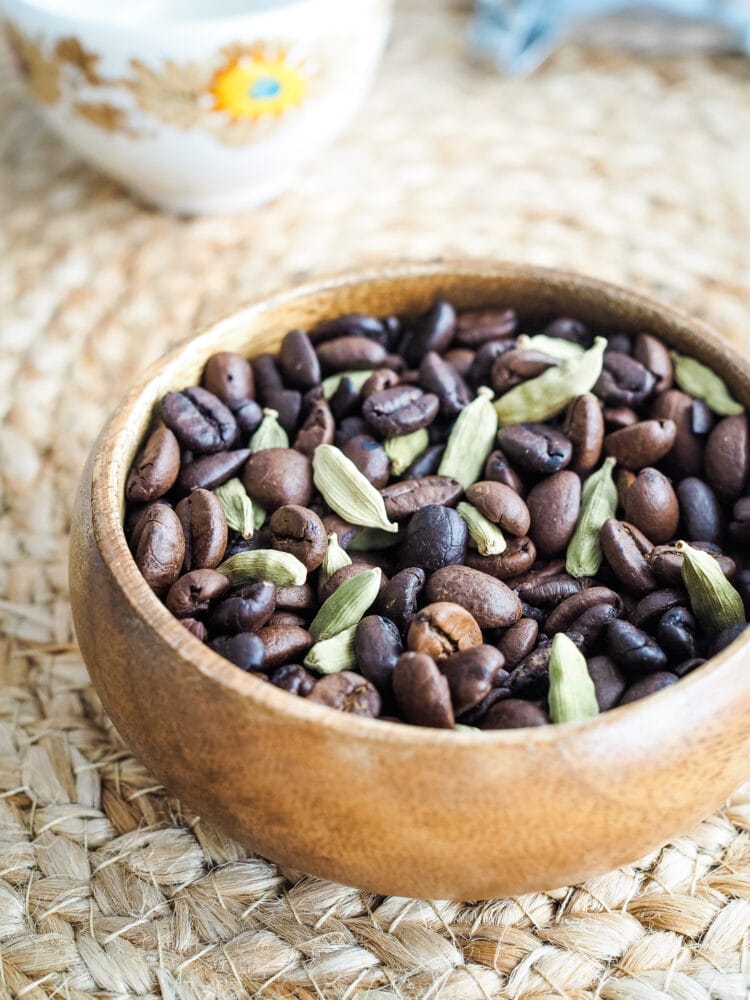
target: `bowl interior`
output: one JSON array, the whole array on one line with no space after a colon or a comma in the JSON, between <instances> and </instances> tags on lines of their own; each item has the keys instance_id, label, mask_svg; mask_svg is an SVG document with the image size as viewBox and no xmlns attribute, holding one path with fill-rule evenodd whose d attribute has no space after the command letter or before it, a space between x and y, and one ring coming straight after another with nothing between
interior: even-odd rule
<instances>
[{"instance_id":1,"label":"bowl interior","mask_svg":"<svg viewBox=\"0 0 750 1000\"><path fill-rule=\"evenodd\" d=\"M247 16L258 12L299 3L301 0L132 0L126 4L103 3L99 0L25 0L27 6L64 18L95 21L99 23L122 24L142 24L210 20Z\"/></svg>"}]
</instances>

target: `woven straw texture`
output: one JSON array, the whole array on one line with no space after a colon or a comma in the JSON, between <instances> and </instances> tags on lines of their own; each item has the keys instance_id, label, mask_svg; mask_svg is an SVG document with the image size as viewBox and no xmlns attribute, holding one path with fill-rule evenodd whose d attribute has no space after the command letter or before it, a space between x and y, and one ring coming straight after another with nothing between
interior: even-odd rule
<instances>
[{"instance_id":1,"label":"woven straw texture","mask_svg":"<svg viewBox=\"0 0 750 1000\"><path fill-rule=\"evenodd\" d=\"M280 998L603 998L607 1000L745 1000L750 992L750 783L696 829L641 862L578 887L479 904L384 899L300 875L247 855L170 798L120 742L92 692L72 635L66 589L66 544L72 496L85 454L109 409L128 381L171 343L251 297L305 275L401 256L421 258L467 254L565 266L641 287L704 317L747 348L750 217L750 65L735 58L648 60L565 49L531 81L505 81L466 66L463 51L464 15L444 4L410 0L400 6L391 46L367 108L347 135L302 177L295 191L253 215L180 220L145 209L83 165L42 128L4 68L0 88L0 405L2 417L0 532L0 995L35 1000L48 997Z\"/></svg>"}]
</instances>

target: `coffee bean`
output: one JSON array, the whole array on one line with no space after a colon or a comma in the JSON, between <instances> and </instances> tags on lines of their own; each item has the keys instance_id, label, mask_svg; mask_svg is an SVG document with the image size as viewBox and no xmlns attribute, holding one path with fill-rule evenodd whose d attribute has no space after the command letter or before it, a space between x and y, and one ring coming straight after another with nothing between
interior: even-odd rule
<instances>
[{"instance_id":1,"label":"coffee bean","mask_svg":"<svg viewBox=\"0 0 750 1000\"><path fill-rule=\"evenodd\" d=\"M257 630L267 623L274 612L276 605L276 588L271 582L259 581L242 588L240 592L221 601L214 609L209 618L209 625L212 632L226 635Z\"/></svg>"},{"instance_id":2,"label":"coffee bean","mask_svg":"<svg viewBox=\"0 0 750 1000\"><path fill-rule=\"evenodd\" d=\"M368 615L360 621L355 634L355 649L357 656L359 671L383 694L390 694L392 675L398 659L404 650L399 630L395 623L389 619L378 615Z\"/></svg>"},{"instance_id":3,"label":"coffee bean","mask_svg":"<svg viewBox=\"0 0 750 1000\"><path fill-rule=\"evenodd\" d=\"M183 465L180 472L178 482L182 490L189 492L197 488L211 490L226 482L240 473L250 455L250 449L239 449L232 451L224 451L200 457L189 463Z\"/></svg>"},{"instance_id":4,"label":"coffee bean","mask_svg":"<svg viewBox=\"0 0 750 1000\"><path fill-rule=\"evenodd\" d=\"M231 352L221 352L211 356L206 363L203 374L203 387L220 400L234 413L241 408L243 404L254 399L255 389L252 369L246 358L239 354Z\"/></svg>"},{"instance_id":5,"label":"coffee bean","mask_svg":"<svg viewBox=\"0 0 750 1000\"><path fill-rule=\"evenodd\" d=\"M530 538L524 536L520 538L508 538L506 550L501 554L493 556L483 556L472 550L468 550L466 556L466 564L472 568L482 571L500 580L505 580L525 572L533 565L536 559L536 548Z\"/></svg>"},{"instance_id":6,"label":"coffee bean","mask_svg":"<svg viewBox=\"0 0 750 1000\"><path fill-rule=\"evenodd\" d=\"M588 672L594 684L597 701L600 711L605 711L617 706L626 688L626 681L623 675L611 658L607 656L596 656L587 661Z\"/></svg>"},{"instance_id":7,"label":"coffee bean","mask_svg":"<svg viewBox=\"0 0 750 1000\"><path fill-rule=\"evenodd\" d=\"M733 500L742 495L747 485L750 468L750 445L747 416L743 415L726 417L715 426L708 438L705 454L706 479L721 496Z\"/></svg>"},{"instance_id":8,"label":"coffee bean","mask_svg":"<svg viewBox=\"0 0 750 1000\"><path fill-rule=\"evenodd\" d=\"M621 705L626 705L670 686L675 683L678 679L676 675L672 673L663 671L659 671L651 674L637 681L628 688L620 702Z\"/></svg>"},{"instance_id":9,"label":"coffee bean","mask_svg":"<svg viewBox=\"0 0 750 1000\"><path fill-rule=\"evenodd\" d=\"M571 596L579 592L583 587L582 582L564 573L556 575L533 578L519 585L514 588L519 597L523 601L540 608L554 608Z\"/></svg>"},{"instance_id":10,"label":"coffee bean","mask_svg":"<svg viewBox=\"0 0 750 1000\"><path fill-rule=\"evenodd\" d=\"M672 671L679 678L686 676L691 673L706 662L705 658L697 657L685 661L673 667Z\"/></svg>"},{"instance_id":11,"label":"coffee bean","mask_svg":"<svg viewBox=\"0 0 750 1000\"><path fill-rule=\"evenodd\" d=\"M639 414L631 407L604 407L602 413L604 421L608 430L613 433L619 430L631 427L639 422Z\"/></svg>"},{"instance_id":12,"label":"coffee bean","mask_svg":"<svg viewBox=\"0 0 750 1000\"><path fill-rule=\"evenodd\" d=\"M360 397L363 401L371 395L381 392L399 385L401 381L399 374L390 368L380 368L373 372L364 384L360 392Z\"/></svg>"},{"instance_id":13,"label":"coffee bean","mask_svg":"<svg viewBox=\"0 0 750 1000\"><path fill-rule=\"evenodd\" d=\"M637 360L619 351L607 350L604 355L603 370L592 391L608 406L623 406L636 407L642 405L653 393L656 382L655 376Z\"/></svg>"},{"instance_id":14,"label":"coffee bean","mask_svg":"<svg viewBox=\"0 0 750 1000\"><path fill-rule=\"evenodd\" d=\"M544 697L548 691L549 683L549 664L551 653L551 641L545 637L540 639L536 648L523 659L512 672L509 685L513 697L521 696L528 698Z\"/></svg>"},{"instance_id":15,"label":"coffee bean","mask_svg":"<svg viewBox=\"0 0 750 1000\"><path fill-rule=\"evenodd\" d=\"M621 609L616 605L605 602L601 602L583 611L571 624L568 631L569 637L573 638L580 650L586 655L592 654L611 621L619 617ZM545 632L547 627L545 622Z\"/></svg>"},{"instance_id":16,"label":"coffee bean","mask_svg":"<svg viewBox=\"0 0 750 1000\"><path fill-rule=\"evenodd\" d=\"M630 592L640 595L646 594L658 587L657 580L647 558L654 546L636 526L610 517L602 526L599 537L604 557L620 583Z\"/></svg>"},{"instance_id":17,"label":"coffee bean","mask_svg":"<svg viewBox=\"0 0 750 1000\"><path fill-rule=\"evenodd\" d=\"M298 626L267 625L260 628L255 634L262 640L265 649L264 662L264 668L271 669L284 663L300 661L313 645L312 635L306 630Z\"/></svg>"},{"instance_id":18,"label":"coffee bean","mask_svg":"<svg viewBox=\"0 0 750 1000\"><path fill-rule=\"evenodd\" d=\"M279 368L273 355L269 353L262 353L252 358L251 363L256 389L256 397L263 406L268 407L272 405L270 401L274 394L284 390L284 385Z\"/></svg>"},{"instance_id":19,"label":"coffee bean","mask_svg":"<svg viewBox=\"0 0 750 1000\"><path fill-rule=\"evenodd\" d=\"M525 496L526 491L519 475L510 465L505 455L499 450L495 450L489 456L485 464L484 473L484 480L502 483L507 486L522 497Z\"/></svg>"},{"instance_id":20,"label":"coffee bean","mask_svg":"<svg viewBox=\"0 0 750 1000\"><path fill-rule=\"evenodd\" d=\"M195 569L178 578L166 594L165 603L168 609L176 618L193 617L207 611L210 605L221 597L228 588L228 581L226 576L211 569Z\"/></svg>"},{"instance_id":21,"label":"coffee bean","mask_svg":"<svg viewBox=\"0 0 750 1000\"><path fill-rule=\"evenodd\" d=\"M662 589L653 591L641 599L630 612L629 616L631 623L652 633L660 618L670 609L685 605L688 597L683 589Z\"/></svg>"},{"instance_id":22,"label":"coffee bean","mask_svg":"<svg viewBox=\"0 0 750 1000\"><path fill-rule=\"evenodd\" d=\"M625 514L628 521L644 532L648 531L648 537L656 544L665 543L674 537L677 531L680 509L676 494L670 482L657 468L643 468L625 494Z\"/></svg>"},{"instance_id":23,"label":"coffee bean","mask_svg":"<svg viewBox=\"0 0 750 1000\"><path fill-rule=\"evenodd\" d=\"M365 434L370 434L371 429L365 420L360 416L349 416L337 422L337 427L334 439L334 442L337 447L342 448L348 440L358 435Z\"/></svg>"},{"instance_id":24,"label":"coffee bean","mask_svg":"<svg viewBox=\"0 0 750 1000\"><path fill-rule=\"evenodd\" d=\"M381 443L368 434L361 434L351 439L343 446L342 451L355 465L364 476L377 488L385 487L390 477L390 460Z\"/></svg>"},{"instance_id":25,"label":"coffee bean","mask_svg":"<svg viewBox=\"0 0 750 1000\"><path fill-rule=\"evenodd\" d=\"M308 335L301 330L293 330L286 334L281 343L278 359L280 369L285 380L292 388L305 391L321 381L320 362Z\"/></svg>"},{"instance_id":26,"label":"coffee bean","mask_svg":"<svg viewBox=\"0 0 750 1000\"><path fill-rule=\"evenodd\" d=\"M604 421L599 400L591 392L573 399L567 409L563 428L563 432L572 445L571 469L581 475L591 471L597 466L601 455L604 437Z\"/></svg>"},{"instance_id":27,"label":"coffee bean","mask_svg":"<svg viewBox=\"0 0 750 1000\"><path fill-rule=\"evenodd\" d=\"M621 619L615 619L609 624L607 638L609 655L626 673L639 675L663 670L667 663L666 655L657 642L645 632L628 622Z\"/></svg>"},{"instance_id":28,"label":"coffee bean","mask_svg":"<svg viewBox=\"0 0 750 1000\"><path fill-rule=\"evenodd\" d=\"M733 582L741 597L745 606L746 616L750 618L750 569L743 569L738 572Z\"/></svg>"},{"instance_id":29,"label":"coffee bean","mask_svg":"<svg viewBox=\"0 0 750 1000\"><path fill-rule=\"evenodd\" d=\"M680 586L682 582L682 572L683 556L675 549L674 545L661 545L653 548L647 557L649 566L659 581L668 586ZM713 556L728 579L733 577L737 566L732 559L723 555L716 545L699 541L691 543L694 547L708 552Z\"/></svg>"},{"instance_id":30,"label":"coffee bean","mask_svg":"<svg viewBox=\"0 0 750 1000\"><path fill-rule=\"evenodd\" d=\"M381 591L376 603L377 608L388 618L394 622L401 632L405 631L416 613L418 605L419 598L425 583L426 577L424 570L420 567L408 567L395 574Z\"/></svg>"},{"instance_id":31,"label":"coffee bean","mask_svg":"<svg viewBox=\"0 0 750 1000\"><path fill-rule=\"evenodd\" d=\"M457 720L464 725L478 727L490 708L498 702L510 698L511 694L509 687L501 687L493 686L485 697L473 708L462 714ZM507 680L507 672L501 669L496 676Z\"/></svg>"},{"instance_id":32,"label":"coffee bean","mask_svg":"<svg viewBox=\"0 0 750 1000\"><path fill-rule=\"evenodd\" d=\"M465 608L458 604L447 602L438 602L426 606L415 615L409 626L407 636L407 647L414 652L426 653L434 659L439 660L459 650L467 649L482 644L482 633L475 619Z\"/></svg>"},{"instance_id":33,"label":"coffee bean","mask_svg":"<svg viewBox=\"0 0 750 1000\"><path fill-rule=\"evenodd\" d=\"M695 637L697 626L695 619L687 607L675 606L664 613L659 620L655 635L657 641L666 654L671 663L679 663L694 658L696 654L696 646Z\"/></svg>"},{"instance_id":34,"label":"coffee bean","mask_svg":"<svg viewBox=\"0 0 750 1000\"><path fill-rule=\"evenodd\" d=\"M442 505L447 507L456 504L463 492L463 486L451 477L435 475L417 479L404 480L392 484L380 491L385 503L386 513L390 519L398 521L403 520L429 506Z\"/></svg>"},{"instance_id":35,"label":"coffee bean","mask_svg":"<svg viewBox=\"0 0 750 1000\"><path fill-rule=\"evenodd\" d=\"M455 653L440 661L438 665L439 669L448 681L455 716L460 715L478 705L492 690L497 673L503 668L504 658L496 648L488 645L479 645L467 650Z\"/></svg>"},{"instance_id":36,"label":"coffee bean","mask_svg":"<svg viewBox=\"0 0 750 1000\"><path fill-rule=\"evenodd\" d=\"M434 420L439 410L439 400L434 394L426 393L416 386L400 385L368 397L362 407L362 413L366 421L380 434L386 438L407 434L426 426Z\"/></svg>"},{"instance_id":37,"label":"coffee bean","mask_svg":"<svg viewBox=\"0 0 750 1000\"><path fill-rule=\"evenodd\" d=\"M490 383L496 394L501 395L524 380L536 378L548 369L558 365L558 361L550 356L536 350L515 348L501 354L493 364L490 377Z\"/></svg>"},{"instance_id":38,"label":"coffee bean","mask_svg":"<svg viewBox=\"0 0 750 1000\"><path fill-rule=\"evenodd\" d=\"M332 372L375 368L382 364L386 358L387 353L385 347L370 339L353 336L348 336L327 341L316 348L318 361L324 370Z\"/></svg>"},{"instance_id":39,"label":"coffee bean","mask_svg":"<svg viewBox=\"0 0 750 1000\"><path fill-rule=\"evenodd\" d=\"M544 333L550 336L576 343L587 348L591 346L593 339L593 334L584 323L574 318L562 317L551 321L544 329Z\"/></svg>"},{"instance_id":40,"label":"coffee bean","mask_svg":"<svg viewBox=\"0 0 750 1000\"><path fill-rule=\"evenodd\" d=\"M503 483L485 480L471 485L466 491L466 497L487 519L496 524L504 531L522 537L528 533L530 526L530 517L527 505L515 491Z\"/></svg>"},{"instance_id":41,"label":"coffee bean","mask_svg":"<svg viewBox=\"0 0 750 1000\"><path fill-rule=\"evenodd\" d=\"M498 433L497 440L503 451L513 463L525 470L539 474L549 475L566 467L572 458L572 444L563 434L544 424L520 424L502 427Z\"/></svg>"},{"instance_id":42,"label":"coffee bean","mask_svg":"<svg viewBox=\"0 0 750 1000\"><path fill-rule=\"evenodd\" d=\"M321 322L311 331L310 336L313 343L318 344L328 340L343 336L354 336L365 337L384 344L388 341L389 332L386 322L375 317L358 313L350 313Z\"/></svg>"},{"instance_id":43,"label":"coffee bean","mask_svg":"<svg viewBox=\"0 0 750 1000\"><path fill-rule=\"evenodd\" d=\"M291 504L278 508L271 517L270 522L274 549L289 553L297 558L310 573L321 565L326 552L327 542L326 531L319 516L307 507Z\"/></svg>"},{"instance_id":44,"label":"coffee bean","mask_svg":"<svg viewBox=\"0 0 750 1000\"><path fill-rule=\"evenodd\" d=\"M670 420L676 425L675 439L669 454L662 460L662 467L667 474L677 480L684 476L698 476L702 473L705 444L703 438L694 432L692 418L694 401L690 396L676 389L671 389L656 395L651 406L651 418L659 420Z\"/></svg>"},{"instance_id":45,"label":"coffee bean","mask_svg":"<svg viewBox=\"0 0 750 1000\"><path fill-rule=\"evenodd\" d=\"M463 380L468 380L477 352L467 348L453 348L445 353L443 356L446 362L452 366Z\"/></svg>"},{"instance_id":46,"label":"coffee bean","mask_svg":"<svg viewBox=\"0 0 750 1000\"><path fill-rule=\"evenodd\" d=\"M300 697L305 697L311 693L315 685L315 677L300 664L285 664L272 671L269 678L272 684Z\"/></svg>"},{"instance_id":47,"label":"coffee bean","mask_svg":"<svg viewBox=\"0 0 750 1000\"><path fill-rule=\"evenodd\" d=\"M360 675L351 671L341 671L341 672L321 677L315 684L312 691L308 696L308 701L324 705L347 713L369 718L377 718L381 710L381 699L373 685Z\"/></svg>"},{"instance_id":48,"label":"coffee bean","mask_svg":"<svg viewBox=\"0 0 750 1000\"><path fill-rule=\"evenodd\" d=\"M738 638L745 630L747 626L743 623L732 626L719 632L712 636L705 650L706 656L708 658L715 656Z\"/></svg>"},{"instance_id":49,"label":"coffee bean","mask_svg":"<svg viewBox=\"0 0 750 1000\"><path fill-rule=\"evenodd\" d=\"M428 352L422 359L419 369L419 385L425 392L434 394L439 400L440 411L444 416L455 417L469 401L470 397L468 389L464 381L452 365L435 352Z\"/></svg>"},{"instance_id":50,"label":"coffee bean","mask_svg":"<svg viewBox=\"0 0 750 1000\"><path fill-rule=\"evenodd\" d=\"M452 342L456 328L456 312L452 305L445 301L438 301L402 338L400 351L409 365L418 365L425 354L431 350L442 354Z\"/></svg>"},{"instance_id":51,"label":"coffee bean","mask_svg":"<svg viewBox=\"0 0 750 1000\"><path fill-rule=\"evenodd\" d=\"M237 409L233 411L238 428L239 433L241 437L252 434L258 427L262 421L263 417L263 411L259 404L254 400L248 400L239 405Z\"/></svg>"},{"instance_id":52,"label":"coffee bean","mask_svg":"<svg viewBox=\"0 0 750 1000\"><path fill-rule=\"evenodd\" d=\"M432 504L414 512L408 524L405 542L403 543L401 560L403 566L421 566L428 576L441 567L462 562L466 553L467 535L466 523L454 509Z\"/></svg>"},{"instance_id":53,"label":"coffee bean","mask_svg":"<svg viewBox=\"0 0 750 1000\"><path fill-rule=\"evenodd\" d=\"M606 435L604 442L606 455L615 457L619 464L635 470L654 465L670 451L674 443L676 435L676 424L670 420L645 420Z\"/></svg>"},{"instance_id":54,"label":"coffee bean","mask_svg":"<svg viewBox=\"0 0 750 1000\"><path fill-rule=\"evenodd\" d=\"M750 541L750 495L739 499L733 506L733 519L729 525L729 532L732 538L742 542L746 542Z\"/></svg>"},{"instance_id":55,"label":"coffee bean","mask_svg":"<svg viewBox=\"0 0 750 1000\"><path fill-rule=\"evenodd\" d=\"M268 666L265 657L265 645L257 633L244 632L231 636L221 636L214 639L210 642L210 646L213 650L245 671L258 671Z\"/></svg>"},{"instance_id":56,"label":"coffee bean","mask_svg":"<svg viewBox=\"0 0 750 1000\"><path fill-rule=\"evenodd\" d=\"M177 480L180 468L180 449L176 436L168 427L159 427L151 434L133 462L126 483L126 496L129 501L146 502L158 499L168 492Z\"/></svg>"},{"instance_id":57,"label":"coffee bean","mask_svg":"<svg viewBox=\"0 0 750 1000\"><path fill-rule=\"evenodd\" d=\"M270 448L252 454L246 462L242 476L243 482L250 497L265 510L270 512L280 507L291 504L307 506L312 498L313 490L312 469L310 460L307 456L289 448Z\"/></svg>"},{"instance_id":58,"label":"coffee bean","mask_svg":"<svg viewBox=\"0 0 750 1000\"><path fill-rule=\"evenodd\" d=\"M294 439L296 434L300 416L302 403L302 396L299 391L286 389L269 393L267 407L275 410L278 414L278 422L286 432L290 440Z\"/></svg>"},{"instance_id":59,"label":"coffee bean","mask_svg":"<svg viewBox=\"0 0 750 1000\"><path fill-rule=\"evenodd\" d=\"M705 541L719 544L722 538L725 526L721 504L714 490L704 481L695 477L687 477L678 484L677 494L685 536L689 541Z\"/></svg>"},{"instance_id":60,"label":"coffee bean","mask_svg":"<svg viewBox=\"0 0 750 1000\"><path fill-rule=\"evenodd\" d=\"M177 504L175 511L182 526L185 542L184 566L186 571L204 568L215 568L222 560L226 551L228 532L226 518L220 502L211 491L197 488Z\"/></svg>"},{"instance_id":61,"label":"coffee bean","mask_svg":"<svg viewBox=\"0 0 750 1000\"><path fill-rule=\"evenodd\" d=\"M507 627L515 623L521 616L521 602L516 594L498 579L464 565L448 565L437 570L428 578L425 588L425 598L429 603L450 602L461 605L473 616L480 628L490 628Z\"/></svg>"},{"instance_id":62,"label":"coffee bean","mask_svg":"<svg viewBox=\"0 0 750 1000\"><path fill-rule=\"evenodd\" d=\"M181 444L199 454L212 453L228 449L233 445L237 435L237 423L231 411L212 393L201 387L196 386L185 389L180 392L169 392L161 399L160 410L163 420L174 433Z\"/></svg>"},{"instance_id":63,"label":"coffee bean","mask_svg":"<svg viewBox=\"0 0 750 1000\"><path fill-rule=\"evenodd\" d=\"M310 617L301 615L290 611L274 611L266 623L267 626L292 626L306 629L310 621Z\"/></svg>"},{"instance_id":64,"label":"coffee bean","mask_svg":"<svg viewBox=\"0 0 750 1000\"><path fill-rule=\"evenodd\" d=\"M697 399L693 399L690 414L690 422L693 433L697 435L708 435L715 425L716 421L712 412L704 400Z\"/></svg>"},{"instance_id":65,"label":"coffee bean","mask_svg":"<svg viewBox=\"0 0 750 1000\"><path fill-rule=\"evenodd\" d=\"M429 447L414 459L404 472L404 476L405 480L425 478L436 474L440 464L445 448L443 444L437 444Z\"/></svg>"},{"instance_id":66,"label":"coffee bean","mask_svg":"<svg viewBox=\"0 0 750 1000\"><path fill-rule=\"evenodd\" d=\"M322 444L333 444L335 435L335 422L327 402L323 398L314 403L293 442L294 449L312 458L316 448Z\"/></svg>"},{"instance_id":67,"label":"coffee bean","mask_svg":"<svg viewBox=\"0 0 750 1000\"><path fill-rule=\"evenodd\" d=\"M647 333L640 333L635 338L633 346L633 357L645 367L657 379L653 390L658 393L671 388L674 376L674 367L667 347L655 337Z\"/></svg>"},{"instance_id":68,"label":"coffee bean","mask_svg":"<svg viewBox=\"0 0 750 1000\"><path fill-rule=\"evenodd\" d=\"M539 554L543 557L550 558L564 552L575 530L580 508L581 494L581 480L576 473L566 470L554 474L536 484L529 493L526 501L531 519L530 535Z\"/></svg>"},{"instance_id":69,"label":"coffee bean","mask_svg":"<svg viewBox=\"0 0 750 1000\"><path fill-rule=\"evenodd\" d=\"M433 659L424 653L416 652L406 652L399 657L392 675L393 692L400 711L406 720L416 725L450 729L454 728L455 722L447 678L441 673Z\"/></svg>"},{"instance_id":70,"label":"coffee bean","mask_svg":"<svg viewBox=\"0 0 750 1000\"><path fill-rule=\"evenodd\" d=\"M373 564L368 562L360 561L355 561L351 565L345 566L336 571L324 584L319 577L318 588L318 599L321 604L343 583L355 576L371 568ZM383 591L389 581L381 569L381 583L379 593Z\"/></svg>"},{"instance_id":71,"label":"coffee bean","mask_svg":"<svg viewBox=\"0 0 750 1000\"><path fill-rule=\"evenodd\" d=\"M511 670L532 651L537 640L539 632L539 625L535 620L528 618L522 618L506 630L498 644L498 649L503 654L507 669Z\"/></svg>"},{"instance_id":72,"label":"coffee bean","mask_svg":"<svg viewBox=\"0 0 750 1000\"><path fill-rule=\"evenodd\" d=\"M594 586L585 589L569 597L555 608L548 616L545 625L545 633L549 636L570 630L573 625L585 612L599 605L611 605L620 614L623 609L623 601L619 594L609 588L601 586Z\"/></svg>"},{"instance_id":73,"label":"coffee bean","mask_svg":"<svg viewBox=\"0 0 750 1000\"><path fill-rule=\"evenodd\" d=\"M147 507L135 528L131 542L134 550L135 562L148 585L158 594L164 593L179 577L183 565L185 550L185 542L182 527L176 513L164 503L154 503Z\"/></svg>"},{"instance_id":74,"label":"coffee bean","mask_svg":"<svg viewBox=\"0 0 750 1000\"><path fill-rule=\"evenodd\" d=\"M518 326L518 318L516 312L512 309L486 309L462 312L458 317L456 341L461 345L473 348L477 348L488 341L507 338L513 336Z\"/></svg>"},{"instance_id":75,"label":"coffee bean","mask_svg":"<svg viewBox=\"0 0 750 1000\"><path fill-rule=\"evenodd\" d=\"M179 619L181 625L201 642L206 643L209 636L208 629L204 623L196 619L188 617Z\"/></svg>"},{"instance_id":76,"label":"coffee bean","mask_svg":"<svg viewBox=\"0 0 750 1000\"><path fill-rule=\"evenodd\" d=\"M515 698L510 698L498 702L491 707L479 723L479 728L483 730L513 729L548 725L551 721L547 713L537 706L527 701Z\"/></svg>"}]
</instances>

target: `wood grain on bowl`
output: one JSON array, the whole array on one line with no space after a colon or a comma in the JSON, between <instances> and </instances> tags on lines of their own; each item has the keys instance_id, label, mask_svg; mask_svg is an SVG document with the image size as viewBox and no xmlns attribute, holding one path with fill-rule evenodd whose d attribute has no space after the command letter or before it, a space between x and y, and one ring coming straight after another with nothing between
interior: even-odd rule
<instances>
[{"instance_id":1,"label":"wood grain on bowl","mask_svg":"<svg viewBox=\"0 0 750 1000\"><path fill-rule=\"evenodd\" d=\"M718 370L739 400L750 403L750 365L733 353L704 324L640 296L580 276L526 267L442 264L397 267L374 274L325 281L253 305L179 347L154 366L128 395L100 436L83 475L74 518L70 574L74 619L83 654L102 701L122 735L163 783L209 820L253 850L298 869L382 893L423 897L480 899L554 887L587 878L639 857L709 814L747 776L750 745L750 633L675 686L585 723L471 735L361 719L295 698L235 668L189 634L158 601L137 570L123 535L124 483L136 449L150 423L154 404L166 391L196 383L208 356L224 349L255 353L275 349L284 333L346 312L420 312L442 295L460 307L513 306L527 319L572 315L607 330L648 331Z\"/></svg>"}]
</instances>

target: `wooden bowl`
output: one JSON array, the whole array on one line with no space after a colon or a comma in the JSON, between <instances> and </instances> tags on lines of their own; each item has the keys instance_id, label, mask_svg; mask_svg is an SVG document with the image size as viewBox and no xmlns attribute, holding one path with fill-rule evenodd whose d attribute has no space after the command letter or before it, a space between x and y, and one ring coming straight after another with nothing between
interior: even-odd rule
<instances>
[{"instance_id":1,"label":"wooden bowl","mask_svg":"<svg viewBox=\"0 0 750 1000\"><path fill-rule=\"evenodd\" d=\"M572 315L609 330L649 331L714 367L744 403L750 403L750 364L731 351L702 323L636 294L580 276L529 267L439 264L401 267L309 285L246 308L169 353L129 393L99 437L83 475L74 518L70 571L72 605L77 635L95 687L120 733L162 783L208 820L252 850L287 866L383 894L474 900L551 888L591 877L638 858L710 814L747 775L750 756L750 631L702 668L667 690L584 723L469 735L357 718L292 696L237 669L194 638L168 613L143 580L127 547L122 525L125 475L159 398L168 390L196 383L208 356L221 349L255 353L274 349L284 333L342 313L419 312L444 295L461 308L512 304L525 319Z\"/></svg>"}]
</instances>

